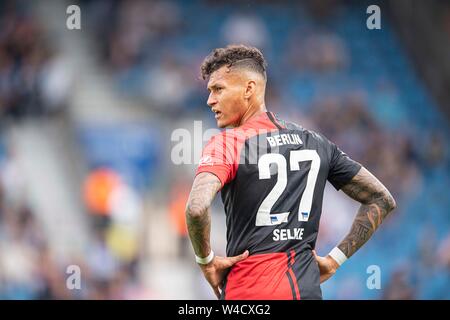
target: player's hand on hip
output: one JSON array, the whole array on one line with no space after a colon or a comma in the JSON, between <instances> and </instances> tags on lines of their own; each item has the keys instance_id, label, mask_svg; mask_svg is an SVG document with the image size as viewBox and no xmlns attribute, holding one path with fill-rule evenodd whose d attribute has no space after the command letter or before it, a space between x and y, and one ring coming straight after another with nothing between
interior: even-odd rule
<instances>
[{"instance_id":1,"label":"player's hand on hip","mask_svg":"<svg viewBox=\"0 0 450 320\"><path fill-rule=\"evenodd\" d=\"M337 269L339 268L339 264L330 256L329 255L325 257L318 256L315 251L316 250L312 250L313 255L318 265L320 272L320 283L322 283L327 280L335 274Z\"/></svg>"},{"instance_id":2,"label":"player's hand on hip","mask_svg":"<svg viewBox=\"0 0 450 320\"><path fill-rule=\"evenodd\" d=\"M238 262L239 262L247 258L249 254L248 249L245 252L239 255L232 257L225 257L215 256L209 264L205 265L200 265L201 268L205 277L212 287L218 299L220 298L221 292L223 285L225 275L228 269Z\"/></svg>"}]
</instances>

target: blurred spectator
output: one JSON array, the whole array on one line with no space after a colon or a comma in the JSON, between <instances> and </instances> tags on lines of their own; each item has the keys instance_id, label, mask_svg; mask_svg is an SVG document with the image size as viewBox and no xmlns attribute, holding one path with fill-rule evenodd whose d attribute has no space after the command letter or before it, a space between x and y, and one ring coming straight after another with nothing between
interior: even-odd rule
<instances>
[{"instance_id":1,"label":"blurred spectator","mask_svg":"<svg viewBox=\"0 0 450 320\"><path fill-rule=\"evenodd\" d=\"M389 300L409 300L417 298L415 290L411 286L408 281L408 270L399 269L392 274L391 279L386 288L383 292L382 299Z\"/></svg>"},{"instance_id":2,"label":"blurred spectator","mask_svg":"<svg viewBox=\"0 0 450 320\"><path fill-rule=\"evenodd\" d=\"M181 65L177 63L171 54L169 52L162 60L160 64L152 66L144 82L143 95L147 97L151 105L161 113L166 113L173 116L185 107L183 103L193 89L192 81L187 81L187 71L183 69Z\"/></svg>"},{"instance_id":3,"label":"blurred spectator","mask_svg":"<svg viewBox=\"0 0 450 320\"><path fill-rule=\"evenodd\" d=\"M441 243L439 245L437 251L437 258L439 263L443 266L450 272L450 233L448 233Z\"/></svg>"},{"instance_id":4,"label":"blurred spectator","mask_svg":"<svg viewBox=\"0 0 450 320\"><path fill-rule=\"evenodd\" d=\"M6 10L1 13L0 21L0 118L7 117L18 119L28 116L39 116L53 113L65 105L70 84L70 76L63 65L56 62L54 52L45 37L41 26L33 16L19 10L11 1L5 5Z\"/></svg>"},{"instance_id":5,"label":"blurred spectator","mask_svg":"<svg viewBox=\"0 0 450 320\"><path fill-rule=\"evenodd\" d=\"M181 179L174 182L170 195L168 208L171 225L175 232L176 232L179 243L178 246L178 250L181 257L185 257L189 256L190 245L190 241L188 237L188 232L186 224L186 218L185 214L186 204L189 196L190 190L190 180L181 180Z\"/></svg>"},{"instance_id":6,"label":"blurred spectator","mask_svg":"<svg viewBox=\"0 0 450 320\"><path fill-rule=\"evenodd\" d=\"M105 217L97 220L106 220L102 225L108 222L112 210L111 205L111 197L115 189L118 188L121 183L119 175L113 170L106 168L100 168L93 171L87 176L83 186L84 200L89 211L96 216Z\"/></svg>"},{"instance_id":7,"label":"blurred spectator","mask_svg":"<svg viewBox=\"0 0 450 320\"><path fill-rule=\"evenodd\" d=\"M222 27L222 32L224 37L225 43L230 43L252 45L257 47L263 49L267 46L269 41L268 32L264 23L260 18L254 15L249 15L238 14L234 15L231 15L225 22Z\"/></svg>"},{"instance_id":8,"label":"blurred spectator","mask_svg":"<svg viewBox=\"0 0 450 320\"><path fill-rule=\"evenodd\" d=\"M285 53L290 64L300 71L306 72L311 71L324 74L338 71L348 66L349 62L349 54L343 40L337 34L331 33L322 33L307 31L306 36L303 32L299 34L298 32L292 33L289 43L290 49Z\"/></svg>"}]
</instances>

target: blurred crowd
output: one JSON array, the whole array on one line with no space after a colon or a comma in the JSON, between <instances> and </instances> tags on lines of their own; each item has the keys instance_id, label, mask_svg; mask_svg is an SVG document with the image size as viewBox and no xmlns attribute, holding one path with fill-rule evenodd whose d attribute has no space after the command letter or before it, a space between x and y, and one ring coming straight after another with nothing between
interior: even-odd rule
<instances>
[{"instance_id":1,"label":"blurred crowd","mask_svg":"<svg viewBox=\"0 0 450 320\"><path fill-rule=\"evenodd\" d=\"M0 299L138 299L144 297L150 298L155 295L145 289L139 282L137 266L139 262L137 253L136 242L130 235L130 231L121 229L112 223L110 216L102 215L89 211L89 208L94 210L90 202L86 200L86 210L93 214L88 216L92 234L91 240L85 254L66 257L59 257L49 241L48 229L34 212L33 204L28 193L26 178L14 156L14 149L0 141L0 289ZM72 266L76 267L79 273L74 273Z\"/></svg>"},{"instance_id":2,"label":"blurred crowd","mask_svg":"<svg viewBox=\"0 0 450 320\"><path fill-rule=\"evenodd\" d=\"M0 19L0 115L2 120L9 119L17 120L27 117L36 117L54 113L64 107L68 86L65 76L60 73L64 71L58 60L54 50L48 40L42 26L34 16L29 7L17 5L11 0L0 4L1 10Z\"/></svg>"},{"instance_id":3,"label":"blurred crowd","mask_svg":"<svg viewBox=\"0 0 450 320\"><path fill-rule=\"evenodd\" d=\"M99 226L95 218L92 222L92 242L86 256L78 256L65 260L59 257L48 242L46 227L35 213L27 185L27 178L15 156L15 145L5 137L7 128L24 120L33 121L50 117L60 117L66 106L70 84L65 67L58 58L58 53L49 40L42 23L36 16L31 6L18 2L9 1L0 3L0 175L0 299L68 299L73 298L96 299L115 299L136 298L140 294L133 284L136 278L135 257L124 256L111 249L117 247L112 245L123 232L106 228L108 221ZM66 281L69 276L68 269L69 264L79 266L82 273L80 290L69 290Z\"/></svg>"},{"instance_id":4,"label":"blurred crowd","mask_svg":"<svg viewBox=\"0 0 450 320\"><path fill-rule=\"evenodd\" d=\"M118 0L114 1L80 1L87 24L95 43L97 62L110 76L117 92L146 106L154 118L161 119L161 127L171 127L171 122L183 119L203 119L207 116L205 83L199 79L199 66L203 58L212 48L230 43L243 43L260 46L269 62L269 81L266 102L269 109L308 128L322 133L353 158L366 166L391 190L398 202L398 209L377 240L380 246L394 240L402 250L402 240L393 237L413 233L419 235L403 264L391 264L389 254L377 253L377 257L391 267L384 290L375 298L392 299L447 298L450 285L450 242L448 205L440 188L449 186L448 121L443 126L423 121L408 109L408 97L414 93L405 89L423 90L421 82L408 88L395 77L397 69L389 70L390 64L403 66L402 62L392 61L393 57L374 50L379 45L389 47L389 37L364 40L353 31L355 18L351 9L337 4L304 6L288 2L292 9L269 1L257 8L238 4L170 1ZM88 176L84 185L86 214L90 221L91 243L85 256L72 258L83 272L83 290L66 290L67 262L56 256L47 242L45 228L33 213L34 208L26 196L26 180L14 159L14 147L2 141L0 160L0 298L49 299L125 299L160 296L142 284L142 263L137 241L139 229L125 230L113 220L107 198L117 183L113 172L101 171ZM3 5L0 22L0 122L55 113L67 104L69 84L60 75L63 71L57 61L57 50L47 41L45 31L30 11L11 4ZM168 175L155 192L163 195L161 209L167 215L168 225L179 239L177 260L181 263L191 257L184 220L184 208L193 172L192 167L176 170L169 161L164 165ZM348 231L353 218L353 211L331 220L324 213L318 249L336 241L334 223ZM438 114L432 102L419 106L431 114ZM341 206L342 199L334 198L324 209ZM344 276L336 280L336 286L351 286ZM431 223L423 224L421 216L432 215ZM362 265L356 257L352 263ZM330 298L346 298L330 294ZM222 213L215 210L216 219Z\"/></svg>"}]
</instances>

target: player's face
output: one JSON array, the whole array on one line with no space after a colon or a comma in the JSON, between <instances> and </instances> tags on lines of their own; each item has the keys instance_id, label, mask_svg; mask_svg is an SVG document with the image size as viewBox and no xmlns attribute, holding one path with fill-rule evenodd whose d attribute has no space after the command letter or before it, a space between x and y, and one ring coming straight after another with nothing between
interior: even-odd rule
<instances>
[{"instance_id":1,"label":"player's face","mask_svg":"<svg viewBox=\"0 0 450 320\"><path fill-rule=\"evenodd\" d=\"M244 99L245 83L239 73L231 70L228 67L224 66L211 74L208 84L209 97L207 103L215 114L218 128L233 127L238 126L240 121L246 110L246 100Z\"/></svg>"}]
</instances>

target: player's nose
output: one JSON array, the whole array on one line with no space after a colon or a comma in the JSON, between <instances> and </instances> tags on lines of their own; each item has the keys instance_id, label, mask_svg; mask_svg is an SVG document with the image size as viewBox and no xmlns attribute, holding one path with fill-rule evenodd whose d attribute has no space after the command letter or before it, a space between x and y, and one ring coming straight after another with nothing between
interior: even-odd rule
<instances>
[{"instance_id":1,"label":"player's nose","mask_svg":"<svg viewBox=\"0 0 450 320\"><path fill-rule=\"evenodd\" d=\"M212 93L211 93L208 98L207 103L210 107L212 107L217 104L217 100L213 95Z\"/></svg>"}]
</instances>

